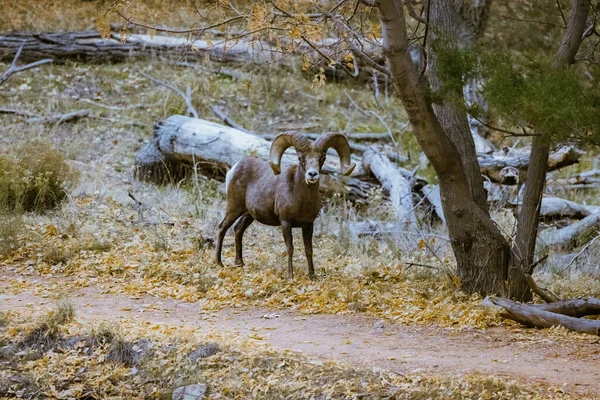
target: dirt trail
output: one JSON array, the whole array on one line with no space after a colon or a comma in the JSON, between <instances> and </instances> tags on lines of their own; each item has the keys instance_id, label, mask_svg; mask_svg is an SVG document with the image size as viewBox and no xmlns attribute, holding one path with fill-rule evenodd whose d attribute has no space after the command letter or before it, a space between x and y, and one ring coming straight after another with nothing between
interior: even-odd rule
<instances>
[{"instance_id":1,"label":"dirt trail","mask_svg":"<svg viewBox=\"0 0 600 400\"><path fill-rule=\"evenodd\" d=\"M600 348L598 344L557 342L537 337L536 331L527 331L531 339L538 339L531 343L515 340L515 333L500 328L457 333L446 329L400 326L370 317L354 315L302 315L291 310L243 309L221 311L210 315L202 313L196 304L149 297L134 300L128 296L102 293L99 287L92 286L69 293L81 321L112 320L135 317L154 323L183 325L203 330L229 330L241 335L259 334L270 346L301 352L310 357L325 360L337 360L370 368L381 368L407 374L419 368L434 373L453 375L476 372L525 381L560 386L565 385L562 389L571 394L600 393ZM11 277L0 275L0 311L9 310L31 312L49 301L24 290L14 296L9 288ZM35 280L30 277L19 277L28 280Z\"/></svg>"}]
</instances>

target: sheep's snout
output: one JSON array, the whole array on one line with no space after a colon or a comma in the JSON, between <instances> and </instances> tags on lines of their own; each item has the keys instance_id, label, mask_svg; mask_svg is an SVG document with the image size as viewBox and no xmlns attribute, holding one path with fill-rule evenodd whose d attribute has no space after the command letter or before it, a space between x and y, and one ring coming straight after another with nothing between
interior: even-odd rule
<instances>
[{"instance_id":1,"label":"sheep's snout","mask_svg":"<svg viewBox=\"0 0 600 400\"><path fill-rule=\"evenodd\" d=\"M307 184L314 184L319 182L320 175L318 171L316 169L312 168L306 171L305 175L305 179Z\"/></svg>"}]
</instances>

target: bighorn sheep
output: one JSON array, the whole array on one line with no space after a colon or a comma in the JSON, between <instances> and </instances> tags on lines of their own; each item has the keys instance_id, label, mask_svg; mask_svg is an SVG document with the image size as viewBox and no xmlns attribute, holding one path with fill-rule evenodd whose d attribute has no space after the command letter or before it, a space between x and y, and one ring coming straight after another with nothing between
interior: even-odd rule
<instances>
[{"instance_id":1,"label":"bighorn sheep","mask_svg":"<svg viewBox=\"0 0 600 400\"><path fill-rule=\"evenodd\" d=\"M319 189L320 172L325 160L328 148L333 148L339 153L341 173L350 176L355 166L350 160L350 148L346 137L341 134L323 134L312 144L304 135L296 133L282 133L275 138L270 148L270 161L252 157L247 157L235 164L227 174L226 179L227 204L225 216L218 227L215 262L222 266L221 255L223 239L227 231L236 220L239 221L234 225L236 254L235 265L244 266L242 254L242 238L245 231L254 220L270 226L281 226L287 250L289 279L293 278L293 268L292 261L293 251L292 228L301 227L308 266L309 277L314 279L313 253L312 246L313 224L321 208ZM288 167L281 171L280 163L284 153L291 145L296 149L299 163Z\"/></svg>"}]
</instances>

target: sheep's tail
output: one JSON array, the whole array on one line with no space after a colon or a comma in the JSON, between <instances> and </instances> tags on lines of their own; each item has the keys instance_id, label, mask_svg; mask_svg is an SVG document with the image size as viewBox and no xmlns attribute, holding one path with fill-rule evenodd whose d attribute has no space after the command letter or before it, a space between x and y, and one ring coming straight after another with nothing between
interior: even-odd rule
<instances>
[{"instance_id":1,"label":"sheep's tail","mask_svg":"<svg viewBox=\"0 0 600 400\"><path fill-rule=\"evenodd\" d=\"M225 189L227 195L228 193L229 184L237 166L239 162L237 163L235 163L232 167L227 173L225 179Z\"/></svg>"}]
</instances>

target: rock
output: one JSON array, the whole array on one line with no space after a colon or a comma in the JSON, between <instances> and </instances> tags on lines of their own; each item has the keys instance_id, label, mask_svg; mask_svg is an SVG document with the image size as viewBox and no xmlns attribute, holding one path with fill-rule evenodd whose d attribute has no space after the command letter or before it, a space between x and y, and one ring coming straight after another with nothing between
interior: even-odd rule
<instances>
[{"instance_id":1,"label":"rock","mask_svg":"<svg viewBox=\"0 0 600 400\"><path fill-rule=\"evenodd\" d=\"M203 398L207 390L207 385L203 384L198 384L194 385L183 386L175 389L172 396L172 400L198 400Z\"/></svg>"},{"instance_id":2,"label":"rock","mask_svg":"<svg viewBox=\"0 0 600 400\"><path fill-rule=\"evenodd\" d=\"M385 328L385 324L383 320L378 320L373 324L373 328L377 330L384 330Z\"/></svg>"},{"instance_id":3,"label":"rock","mask_svg":"<svg viewBox=\"0 0 600 400\"><path fill-rule=\"evenodd\" d=\"M211 342L203 345L192 351L187 357L192 361L197 361L198 359L205 358L212 356L220 351L218 344Z\"/></svg>"}]
</instances>

